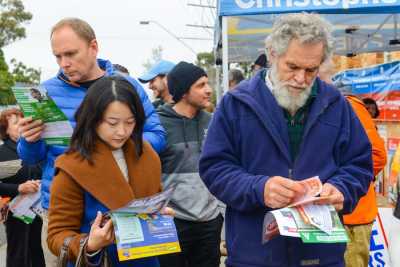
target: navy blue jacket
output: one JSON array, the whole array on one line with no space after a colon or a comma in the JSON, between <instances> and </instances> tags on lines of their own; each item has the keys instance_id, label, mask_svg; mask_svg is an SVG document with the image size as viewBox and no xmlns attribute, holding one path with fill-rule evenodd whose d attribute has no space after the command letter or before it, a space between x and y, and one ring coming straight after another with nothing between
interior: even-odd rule
<instances>
[{"instance_id":1,"label":"navy blue jacket","mask_svg":"<svg viewBox=\"0 0 400 267\"><path fill-rule=\"evenodd\" d=\"M359 198L365 194L372 178L371 146L361 124L350 106L336 89L317 79L318 93L310 108L305 127L303 138L297 158L293 160L290 153L288 131L282 108L278 104L259 73L249 81L241 83L237 88L225 95L215 113L209 127L200 162L200 174L210 191L227 205L226 218L226 237L228 252L227 265L236 267L253 266L299 266L303 263L313 263L317 266L344 266L343 257L345 244L303 244L299 238L290 238L279 236L263 245L261 241L263 216L271 209L264 204L264 186L269 177L276 176L289 177L290 171L294 180L300 180L318 175L323 183L330 183L343 193L345 200L343 214L350 213L355 207Z\"/></svg>"},{"instance_id":2,"label":"navy blue jacket","mask_svg":"<svg viewBox=\"0 0 400 267\"><path fill-rule=\"evenodd\" d=\"M49 190L54 173L54 165L55 159L65 151L67 147L56 145L46 145L44 141L40 140L34 143L30 143L21 137L18 143L18 153L21 159L29 164L35 164L39 162L44 161L42 180L42 206L47 209L49 201ZM46 81L42 84L46 89L48 94L67 117L73 128L76 123L74 117L75 112L79 106L86 94L87 89L72 84L68 82L61 71L56 77ZM166 143L166 135L165 131L161 125L157 114L154 109L152 104L142 86L134 79L128 76L124 76L136 89L144 108L146 119L143 131L143 138L148 141L157 152L161 152L165 147ZM110 61L98 59L99 66L105 71L105 75L114 75L115 72Z\"/></svg>"}]
</instances>

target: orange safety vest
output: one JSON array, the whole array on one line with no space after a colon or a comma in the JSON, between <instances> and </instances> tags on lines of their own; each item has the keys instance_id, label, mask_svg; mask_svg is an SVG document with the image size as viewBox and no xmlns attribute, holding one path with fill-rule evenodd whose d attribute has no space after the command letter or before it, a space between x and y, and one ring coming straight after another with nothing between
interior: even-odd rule
<instances>
[{"instance_id":1,"label":"orange safety vest","mask_svg":"<svg viewBox=\"0 0 400 267\"><path fill-rule=\"evenodd\" d=\"M361 100L354 96L345 96L350 103L354 111L358 117L371 143L372 149L373 172L375 176L384 168L387 159L385 145L383 139L379 135L372 118ZM378 212L377 207L375 191L374 186L374 182L371 182L369 189L366 195L361 198L360 199L356 207L352 213L344 216L344 224L349 225L354 225L367 224L373 222Z\"/></svg>"}]
</instances>

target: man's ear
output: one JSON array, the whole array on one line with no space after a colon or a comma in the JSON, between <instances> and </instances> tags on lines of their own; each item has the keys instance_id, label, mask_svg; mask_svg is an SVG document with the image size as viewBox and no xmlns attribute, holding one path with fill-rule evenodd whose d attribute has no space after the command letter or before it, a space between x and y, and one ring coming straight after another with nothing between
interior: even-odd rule
<instances>
[{"instance_id":1,"label":"man's ear","mask_svg":"<svg viewBox=\"0 0 400 267\"><path fill-rule=\"evenodd\" d=\"M94 51L97 57L98 50L99 49L98 47L98 43L96 39L94 39L90 41L89 46Z\"/></svg>"},{"instance_id":2,"label":"man's ear","mask_svg":"<svg viewBox=\"0 0 400 267\"><path fill-rule=\"evenodd\" d=\"M275 61L276 61L276 60L278 56L276 52L276 51L271 48L269 49L267 49L268 55L267 59L268 57L268 59L271 63Z\"/></svg>"}]
</instances>

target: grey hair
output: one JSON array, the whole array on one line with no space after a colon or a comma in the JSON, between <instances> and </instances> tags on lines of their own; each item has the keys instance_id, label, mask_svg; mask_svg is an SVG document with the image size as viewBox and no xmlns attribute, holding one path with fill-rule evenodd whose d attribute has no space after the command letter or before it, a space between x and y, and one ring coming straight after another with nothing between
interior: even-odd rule
<instances>
[{"instance_id":1,"label":"grey hair","mask_svg":"<svg viewBox=\"0 0 400 267\"><path fill-rule=\"evenodd\" d=\"M228 74L229 80L229 81L233 81L237 84L238 84L243 80L245 79L243 73L238 69L231 69Z\"/></svg>"},{"instance_id":2,"label":"grey hair","mask_svg":"<svg viewBox=\"0 0 400 267\"><path fill-rule=\"evenodd\" d=\"M266 48L269 52L274 51L279 55L277 56L283 55L287 50L292 39L297 39L303 44L311 44L323 42L324 46L324 51L323 62L330 57L333 51L333 46L334 40L332 34L332 25L319 15L317 14L304 13L299 13L287 14L280 16L274 24L271 33L267 38L265 42L266 44Z\"/></svg>"}]
</instances>

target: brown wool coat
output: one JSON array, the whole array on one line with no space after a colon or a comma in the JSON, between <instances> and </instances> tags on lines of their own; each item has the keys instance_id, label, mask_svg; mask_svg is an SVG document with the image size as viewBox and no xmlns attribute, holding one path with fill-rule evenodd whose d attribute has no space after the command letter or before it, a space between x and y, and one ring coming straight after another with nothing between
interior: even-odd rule
<instances>
[{"instance_id":1,"label":"brown wool coat","mask_svg":"<svg viewBox=\"0 0 400 267\"><path fill-rule=\"evenodd\" d=\"M73 236L72 240L69 247L69 255L71 255L71 259L75 259L79 251L79 245L80 239L85 235L80 233L81 223L84 211L84 192L87 191L104 205L111 210L122 207L135 198L140 198L152 195L161 191L161 167L160 160L157 154L148 143L144 143L142 156L137 159L133 142L130 139L123 148L128 169L129 184L125 179L116 162L113 157L112 152L104 143L100 142L96 145L96 152L92 154L93 166L86 161L76 152L60 156L55 162L56 174L52 182L50 198L48 234L47 242L50 250L56 255L60 254L61 247L66 237Z\"/></svg>"}]
</instances>

